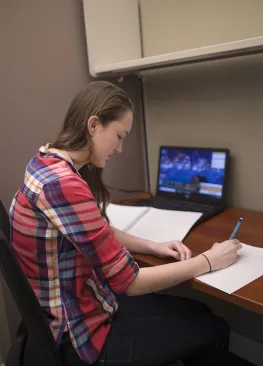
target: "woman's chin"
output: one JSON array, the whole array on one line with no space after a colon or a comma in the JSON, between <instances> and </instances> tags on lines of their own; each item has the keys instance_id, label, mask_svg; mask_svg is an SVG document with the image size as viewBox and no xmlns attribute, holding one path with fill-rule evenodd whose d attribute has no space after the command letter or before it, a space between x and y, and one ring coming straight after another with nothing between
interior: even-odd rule
<instances>
[{"instance_id":1,"label":"woman's chin","mask_svg":"<svg viewBox=\"0 0 263 366\"><path fill-rule=\"evenodd\" d=\"M94 159L90 159L89 164L90 164L95 167L98 168L104 168L109 159L108 158L104 159L96 159L92 158Z\"/></svg>"},{"instance_id":2,"label":"woman's chin","mask_svg":"<svg viewBox=\"0 0 263 366\"><path fill-rule=\"evenodd\" d=\"M94 166L98 168L104 168L106 165L108 160L100 160L102 161L97 161L93 163Z\"/></svg>"}]
</instances>

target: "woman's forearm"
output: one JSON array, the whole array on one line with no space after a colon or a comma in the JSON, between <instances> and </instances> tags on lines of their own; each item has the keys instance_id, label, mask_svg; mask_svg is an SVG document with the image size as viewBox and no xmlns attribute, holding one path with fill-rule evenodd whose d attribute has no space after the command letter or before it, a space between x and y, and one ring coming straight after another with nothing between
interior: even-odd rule
<instances>
[{"instance_id":1,"label":"woman's forearm","mask_svg":"<svg viewBox=\"0 0 263 366\"><path fill-rule=\"evenodd\" d=\"M153 242L139 238L121 231L117 229L113 228L114 235L115 237L128 251L136 253L147 254L154 254L153 248L154 244Z\"/></svg>"},{"instance_id":2,"label":"woman's forearm","mask_svg":"<svg viewBox=\"0 0 263 366\"><path fill-rule=\"evenodd\" d=\"M189 280L209 271L209 266L207 261L205 257L201 255L181 262L177 262L151 267L141 268L137 276L131 284L126 292L129 296L141 295L158 291L168 288L183 282Z\"/></svg>"}]
</instances>

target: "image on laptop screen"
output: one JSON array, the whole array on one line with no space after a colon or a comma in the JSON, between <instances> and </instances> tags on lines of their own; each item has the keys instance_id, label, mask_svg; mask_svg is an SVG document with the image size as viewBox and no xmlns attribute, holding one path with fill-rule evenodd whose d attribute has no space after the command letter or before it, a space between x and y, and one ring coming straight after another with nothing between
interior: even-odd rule
<instances>
[{"instance_id":1,"label":"image on laptop screen","mask_svg":"<svg viewBox=\"0 0 263 366\"><path fill-rule=\"evenodd\" d=\"M189 195L193 194L208 195L218 199L222 198L227 156L227 151L221 151L206 149L192 149L161 147L160 151L159 162L158 191L183 193Z\"/></svg>"}]
</instances>

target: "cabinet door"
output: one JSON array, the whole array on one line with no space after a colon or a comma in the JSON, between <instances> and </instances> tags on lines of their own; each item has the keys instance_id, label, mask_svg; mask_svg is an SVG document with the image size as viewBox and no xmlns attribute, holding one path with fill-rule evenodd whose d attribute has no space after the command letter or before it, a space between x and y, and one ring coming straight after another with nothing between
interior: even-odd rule
<instances>
[{"instance_id":1,"label":"cabinet door","mask_svg":"<svg viewBox=\"0 0 263 366\"><path fill-rule=\"evenodd\" d=\"M168 0L140 0L142 29L143 49L145 57L192 49L263 36L263 0L257 0Z\"/></svg>"},{"instance_id":2,"label":"cabinet door","mask_svg":"<svg viewBox=\"0 0 263 366\"><path fill-rule=\"evenodd\" d=\"M141 58L140 24L139 26L139 5L137 0L83 0L83 5L85 24L90 73L96 77L96 66L111 64Z\"/></svg>"}]
</instances>

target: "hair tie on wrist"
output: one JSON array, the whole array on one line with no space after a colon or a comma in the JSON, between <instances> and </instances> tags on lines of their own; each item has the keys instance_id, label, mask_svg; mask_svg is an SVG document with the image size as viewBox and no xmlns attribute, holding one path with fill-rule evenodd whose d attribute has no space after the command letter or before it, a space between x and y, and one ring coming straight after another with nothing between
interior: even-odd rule
<instances>
[{"instance_id":1,"label":"hair tie on wrist","mask_svg":"<svg viewBox=\"0 0 263 366\"><path fill-rule=\"evenodd\" d=\"M201 255L203 255L206 259L209 265L210 269L209 273L210 272L212 271L212 269L211 264L208 258L205 254L202 253Z\"/></svg>"}]
</instances>

